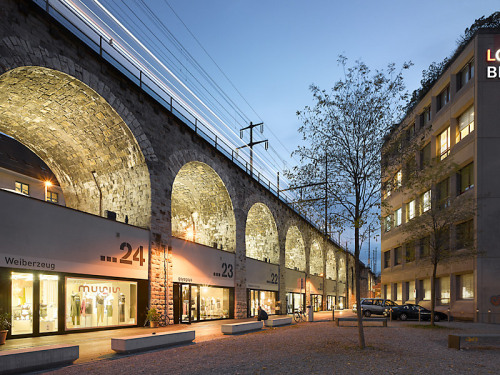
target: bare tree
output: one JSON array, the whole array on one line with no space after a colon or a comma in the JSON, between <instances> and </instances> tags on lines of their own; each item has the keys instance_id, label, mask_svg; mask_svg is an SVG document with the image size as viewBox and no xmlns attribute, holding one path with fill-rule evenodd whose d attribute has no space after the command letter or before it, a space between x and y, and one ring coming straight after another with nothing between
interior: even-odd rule
<instances>
[{"instance_id":1,"label":"bare tree","mask_svg":"<svg viewBox=\"0 0 500 375\"><path fill-rule=\"evenodd\" d=\"M302 194L305 202L310 197L316 197L324 190L328 212L328 221L338 228L350 227L354 232L354 244L356 304L360 307L360 244L368 225L378 221L378 212L380 200L380 158L384 137L402 111L402 105L407 96L403 84L402 70L409 68L410 64L406 64L397 72L394 64L389 64L387 69L373 72L362 61L356 61L352 67L347 67L347 58L341 55L338 60L344 71L344 75L328 93L315 85L310 86L315 105L296 112L303 123L299 130L306 144L298 147L294 154L299 156L301 164L286 173L294 185L308 184L312 186ZM363 349L365 345L361 311L358 307L357 312L358 321L359 347ZM318 204L315 199L310 199L310 205ZM319 180L324 183L315 185Z\"/></svg>"}]
</instances>

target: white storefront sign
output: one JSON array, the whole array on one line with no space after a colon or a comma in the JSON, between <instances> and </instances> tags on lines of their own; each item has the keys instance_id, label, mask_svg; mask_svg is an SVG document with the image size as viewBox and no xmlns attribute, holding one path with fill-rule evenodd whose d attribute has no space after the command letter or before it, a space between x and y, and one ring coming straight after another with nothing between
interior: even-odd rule
<instances>
[{"instance_id":1,"label":"white storefront sign","mask_svg":"<svg viewBox=\"0 0 500 375\"><path fill-rule=\"evenodd\" d=\"M172 238L173 280L175 282L230 287L234 287L235 257L234 253L230 253L222 250L219 250L202 245L186 241L176 238Z\"/></svg>"},{"instance_id":2,"label":"white storefront sign","mask_svg":"<svg viewBox=\"0 0 500 375\"><path fill-rule=\"evenodd\" d=\"M148 279L149 231L49 203L0 190L0 206L2 210L0 217L0 267L74 273L140 279Z\"/></svg>"},{"instance_id":3,"label":"white storefront sign","mask_svg":"<svg viewBox=\"0 0 500 375\"><path fill-rule=\"evenodd\" d=\"M298 271L289 269L285 269L285 288L286 292L305 293L305 272Z\"/></svg>"},{"instance_id":4,"label":"white storefront sign","mask_svg":"<svg viewBox=\"0 0 500 375\"><path fill-rule=\"evenodd\" d=\"M247 282L247 288L252 289L256 289L272 291L278 291L279 285L279 266L250 258L246 258Z\"/></svg>"}]
</instances>

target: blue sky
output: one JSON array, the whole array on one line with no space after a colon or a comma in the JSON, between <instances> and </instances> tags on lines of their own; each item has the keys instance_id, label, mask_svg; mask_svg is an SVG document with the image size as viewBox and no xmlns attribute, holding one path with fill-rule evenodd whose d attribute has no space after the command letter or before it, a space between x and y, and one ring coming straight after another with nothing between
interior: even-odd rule
<instances>
[{"instance_id":1,"label":"blue sky","mask_svg":"<svg viewBox=\"0 0 500 375\"><path fill-rule=\"evenodd\" d=\"M356 0L346 2L319 0L300 1L296 0L265 1L217 0L135 0L99 0L143 42L158 54L164 54L174 63L166 62L168 67L176 70L178 77L191 88L197 85L189 74L190 68L186 51L202 66L251 121L265 123L265 133L261 137L269 138L271 146L280 157L270 155L269 163L280 169L296 164L289 154L302 142L297 130L300 124L295 112L312 103L309 86L313 83L328 90L343 75L336 61L340 53L352 60L361 59L372 69L383 68L391 61L400 66L406 61L412 61L414 65L405 75L407 88L411 92L420 86L421 73L434 61L439 62L453 53L458 38L478 17L487 16L496 11L496 1L476 0L393 1L381 0L376 2ZM150 17L148 11L154 13L183 46L179 49ZM244 123L238 121L235 110L234 120L227 123L235 134ZM96 10L95 0L72 0L82 2ZM211 59L215 61L232 83L228 82ZM179 20L172 10L177 13L189 30ZM243 101L232 84L243 94ZM367 255L364 251L361 259L366 261ZM372 247L380 249L378 244L372 242ZM165 48L169 49L176 58L172 57ZM201 48L190 33L198 39ZM211 55L207 56L202 47ZM149 44L148 39L156 45Z\"/></svg>"}]
</instances>

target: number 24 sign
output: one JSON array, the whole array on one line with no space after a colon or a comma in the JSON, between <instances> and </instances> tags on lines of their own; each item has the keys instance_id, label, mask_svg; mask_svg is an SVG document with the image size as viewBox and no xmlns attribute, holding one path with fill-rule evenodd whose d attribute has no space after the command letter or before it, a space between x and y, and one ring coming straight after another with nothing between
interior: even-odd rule
<instances>
[{"instance_id":1,"label":"number 24 sign","mask_svg":"<svg viewBox=\"0 0 500 375\"><path fill-rule=\"evenodd\" d=\"M129 243L125 242L123 242L120 246L120 250L126 251L126 254L121 257L120 262L120 263L125 264L132 265L134 261L135 262L139 262L139 265L142 266L145 262L143 246L139 246L135 251L132 256L132 259L129 259L133 251L132 247Z\"/></svg>"}]
</instances>

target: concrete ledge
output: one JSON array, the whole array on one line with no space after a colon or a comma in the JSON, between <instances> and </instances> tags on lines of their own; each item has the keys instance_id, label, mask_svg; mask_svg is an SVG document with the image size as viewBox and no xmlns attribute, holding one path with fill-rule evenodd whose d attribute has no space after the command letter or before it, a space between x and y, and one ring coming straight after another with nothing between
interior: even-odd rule
<instances>
[{"instance_id":1,"label":"concrete ledge","mask_svg":"<svg viewBox=\"0 0 500 375\"><path fill-rule=\"evenodd\" d=\"M460 350L461 346L461 341L467 346L479 346L482 344L500 344L500 334L449 334L448 337L448 348L452 348Z\"/></svg>"},{"instance_id":2,"label":"concrete ledge","mask_svg":"<svg viewBox=\"0 0 500 375\"><path fill-rule=\"evenodd\" d=\"M267 327L275 327L279 326L288 325L292 323L292 317L284 317L282 318L278 318L266 320L264 321L264 325Z\"/></svg>"},{"instance_id":3,"label":"concrete ledge","mask_svg":"<svg viewBox=\"0 0 500 375\"><path fill-rule=\"evenodd\" d=\"M117 352L130 352L150 349L184 343L192 342L195 338L195 330L184 330L182 331L168 332L160 333L131 336L116 338L111 338L111 349Z\"/></svg>"},{"instance_id":4,"label":"concrete ledge","mask_svg":"<svg viewBox=\"0 0 500 375\"><path fill-rule=\"evenodd\" d=\"M65 365L72 364L75 360L79 358L79 346L61 345L51 345L21 349L0 351L0 374L4 374L24 372L43 369Z\"/></svg>"},{"instance_id":5,"label":"concrete ledge","mask_svg":"<svg viewBox=\"0 0 500 375\"><path fill-rule=\"evenodd\" d=\"M251 322L246 322L230 324L225 324L221 325L221 332L224 334L234 334L246 332L259 330L263 328L263 324L262 321L253 321Z\"/></svg>"},{"instance_id":6,"label":"concrete ledge","mask_svg":"<svg viewBox=\"0 0 500 375\"><path fill-rule=\"evenodd\" d=\"M387 327L387 318L363 318L362 321L365 322L381 322L383 327ZM355 317L335 317L335 326L339 327L341 321L348 321L357 322L357 318Z\"/></svg>"}]
</instances>

